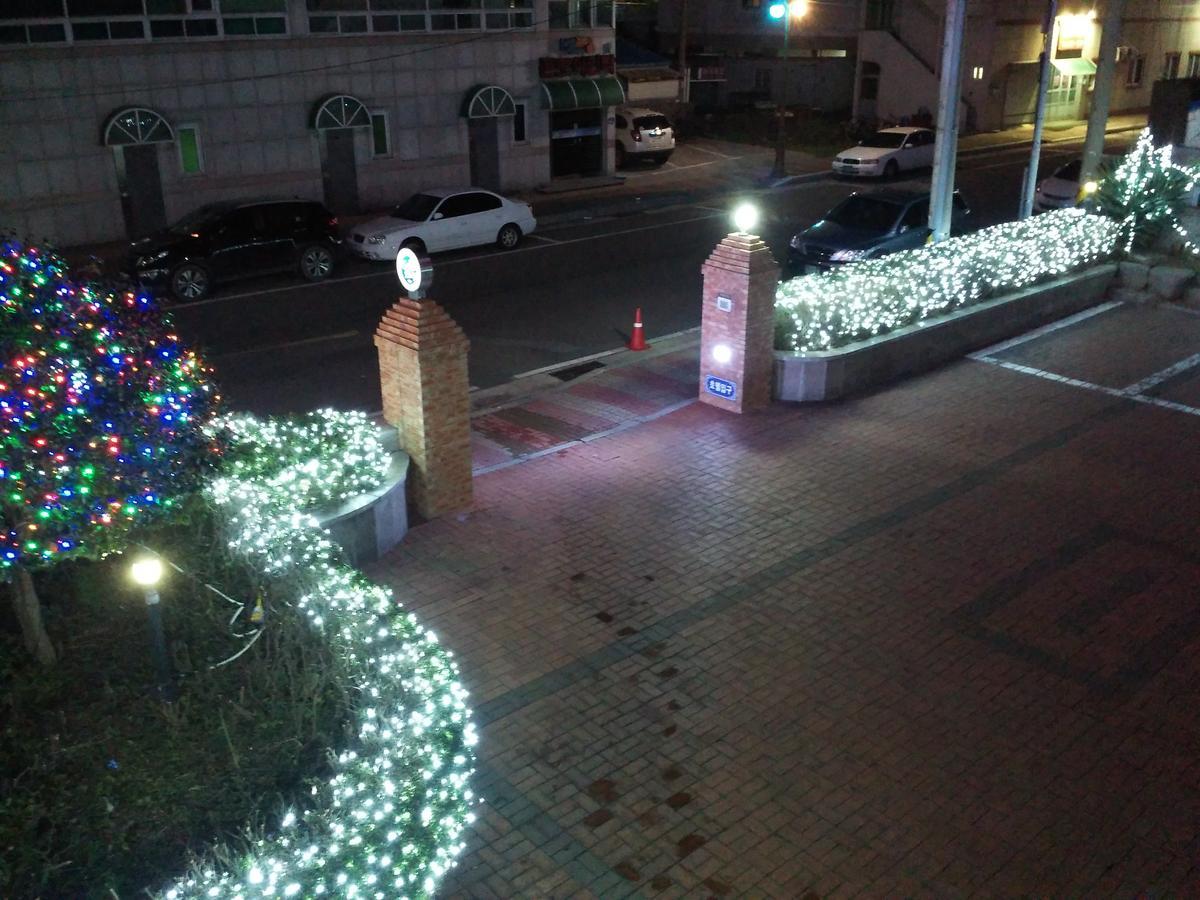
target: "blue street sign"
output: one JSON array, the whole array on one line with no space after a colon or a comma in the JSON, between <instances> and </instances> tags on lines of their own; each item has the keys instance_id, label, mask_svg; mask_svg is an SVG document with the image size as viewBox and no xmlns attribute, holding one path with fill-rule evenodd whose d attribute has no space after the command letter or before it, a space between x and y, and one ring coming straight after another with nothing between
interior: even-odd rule
<instances>
[{"instance_id":1,"label":"blue street sign","mask_svg":"<svg viewBox=\"0 0 1200 900\"><path fill-rule=\"evenodd\" d=\"M714 395L731 400L735 399L736 395L736 383L712 375L706 376L705 388L708 392Z\"/></svg>"}]
</instances>

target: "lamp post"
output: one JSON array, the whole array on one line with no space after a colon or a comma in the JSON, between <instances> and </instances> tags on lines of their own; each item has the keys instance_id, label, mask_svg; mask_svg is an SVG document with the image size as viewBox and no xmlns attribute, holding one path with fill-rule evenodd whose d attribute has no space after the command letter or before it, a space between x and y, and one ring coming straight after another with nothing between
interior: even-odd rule
<instances>
[{"instance_id":1,"label":"lamp post","mask_svg":"<svg viewBox=\"0 0 1200 900\"><path fill-rule=\"evenodd\" d=\"M156 588L162 577L163 569L161 561L156 556L145 556L133 561L130 571L133 581L143 589L147 610L150 635L157 680L156 690L159 698L167 702L171 702L177 699L177 693L172 677L168 659L162 624L160 596Z\"/></svg>"},{"instance_id":2,"label":"lamp post","mask_svg":"<svg viewBox=\"0 0 1200 900\"><path fill-rule=\"evenodd\" d=\"M774 19L782 19L784 24L783 58L784 62L782 79L777 106L777 130L774 166L772 176L780 179L786 175L785 157L786 151L785 116L787 92L788 57L791 19L803 17L807 10L808 0L785 0L785 2L775 2L768 8L769 15Z\"/></svg>"}]
</instances>

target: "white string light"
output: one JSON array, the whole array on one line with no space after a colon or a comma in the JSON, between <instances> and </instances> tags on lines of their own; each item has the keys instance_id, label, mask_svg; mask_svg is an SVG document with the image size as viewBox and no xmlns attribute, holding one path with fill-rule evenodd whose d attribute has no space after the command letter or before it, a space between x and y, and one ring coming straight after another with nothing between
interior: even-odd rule
<instances>
[{"instance_id":1,"label":"white string light","mask_svg":"<svg viewBox=\"0 0 1200 900\"><path fill-rule=\"evenodd\" d=\"M214 481L207 492L227 522L228 546L275 579L280 589L328 639L346 677L356 690L356 741L336 757L333 777L313 790L305 809L288 811L274 836L253 842L252 850L229 872L208 865L163 891L168 900L183 898L337 897L394 900L429 897L464 847L463 834L476 799L469 787L477 738L456 664L434 635L401 609L389 590L371 583L341 561L340 552L305 510L352 496L381 484L389 458L375 426L362 414L323 410L297 422L261 421L245 416L221 420L231 439L229 473Z\"/></svg>"},{"instance_id":2,"label":"white string light","mask_svg":"<svg viewBox=\"0 0 1200 900\"><path fill-rule=\"evenodd\" d=\"M822 274L797 277L780 284L776 299L777 348L800 352L828 350L885 333L976 303L994 295L1022 288L1113 256L1119 227L1109 218L1066 208L1018 222L1005 223L925 247L844 266Z\"/></svg>"}]
</instances>

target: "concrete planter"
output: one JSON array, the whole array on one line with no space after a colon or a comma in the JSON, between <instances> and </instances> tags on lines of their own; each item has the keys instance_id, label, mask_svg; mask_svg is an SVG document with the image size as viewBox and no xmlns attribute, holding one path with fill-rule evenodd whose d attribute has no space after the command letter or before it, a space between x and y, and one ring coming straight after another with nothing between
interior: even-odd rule
<instances>
[{"instance_id":1,"label":"concrete planter","mask_svg":"<svg viewBox=\"0 0 1200 900\"><path fill-rule=\"evenodd\" d=\"M1117 273L1117 264L1108 263L1009 294L883 335L833 350L807 353L775 351L774 396L777 400L804 402L834 400L888 383L893 380L927 371L961 356L1093 306L1101 300Z\"/></svg>"},{"instance_id":2,"label":"concrete planter","mask_svg":"<svg viewBox=\"0 0 1200 900\"><path fill-rule=\"evenodd\" d=\"M374 561L385 554L403 538L408 529L406 497L406 484L409 465L409 456L398 448L393 451L391 465L386 479L380 487L339 504L313 511L320 525L329 531L332 538L344 551L350 564L359 567ZM393 442L395 441L395 430L391 429Z\"/></svg>"}]
</instances>

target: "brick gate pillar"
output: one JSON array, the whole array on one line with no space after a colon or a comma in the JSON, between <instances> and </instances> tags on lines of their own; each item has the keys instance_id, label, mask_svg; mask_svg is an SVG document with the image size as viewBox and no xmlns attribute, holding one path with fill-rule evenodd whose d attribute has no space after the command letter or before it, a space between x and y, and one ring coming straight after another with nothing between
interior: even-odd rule
<instances>
[{"instance_id":1,"label":"brick gate pillar","mask_svg":"<svg viewBox=\"0 0 1200 900\"><path fill-rule=\"evenodd\" d=\"M725 237L702 266L703 292L699 399L717 407L738 413L767 406L771 400L774 363L774 304L780 269L768 248L758 236L735 231Z\"/></svg>"},{"instance_id":2,"label":"brick gate pillar","mask_svg":"<svg viewBox=\"0 0 1200 900\"><path fill-rule=\"evenodd\" d=\"M378 348L384 419L398 429L400 447L408 453L414 470L410 480L412 501L422 517L431 518L470 507L473 498L467 353L469 342L459 327L437 303L427 299L400 299L385 313L376 330L375 343Z\"/></svg>"}]
</instances>

